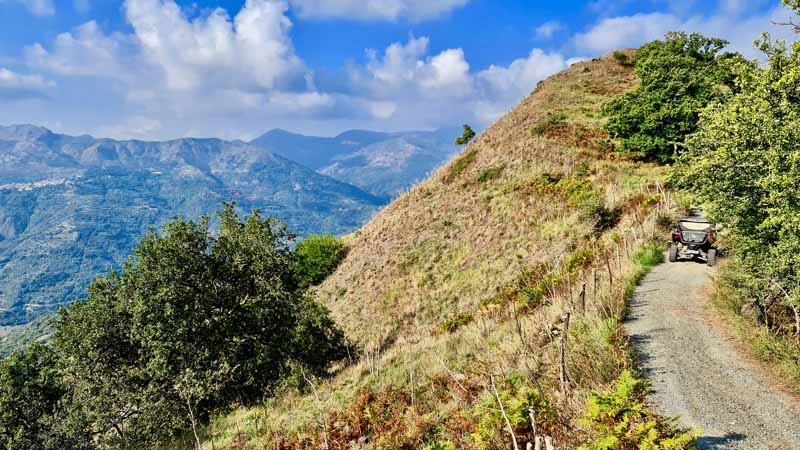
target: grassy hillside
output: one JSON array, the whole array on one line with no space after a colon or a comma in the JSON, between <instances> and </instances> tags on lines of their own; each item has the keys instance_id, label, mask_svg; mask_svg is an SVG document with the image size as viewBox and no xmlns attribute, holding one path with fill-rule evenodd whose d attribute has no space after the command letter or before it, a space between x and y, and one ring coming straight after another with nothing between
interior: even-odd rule
<instances>
[{"instance_id":1,"label":"grassy hillside","mask_svg":"<svg viewBox=\"0 0 800 450\"><path fill-rule=\"evenodd\" d=\"M532 415L539 435L551 435L560 448L574 448L588 439L601 439L607 417L586 406L604 395L624 397L623 402L642 402L643 392L623 376L615 392L591 393L608 387L630 366L629 349L620 324L627 298L641 275L662 256L653 241L670 210L670 196L660 188L664 168L609 158L600 107L609 99L637 84L632 70L610 57L579 63L540 84L531 96L491 127L444 168L394 202L348 240L348 254L341 266L319 289L319 295L359 351L332 379L309 382L299 375L298 386L288 386L262 407L237 411L216 419L203 432L204 448L348 448L395 449L512 448L512 432L522 449L533 437ZM561 383L560 344L564 342L564 379ZM670 433L661 424L654 433Z\"/></svg>"}]
</instances>

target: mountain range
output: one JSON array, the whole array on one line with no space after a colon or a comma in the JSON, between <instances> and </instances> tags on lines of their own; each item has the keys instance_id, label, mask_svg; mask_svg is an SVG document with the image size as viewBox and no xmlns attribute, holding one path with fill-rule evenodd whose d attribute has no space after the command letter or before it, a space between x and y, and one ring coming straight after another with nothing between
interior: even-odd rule
<instances>
[{"instance_id":1,"label":"mountain range","mask_svg":"<svg viewBox=\"0 0 800 450\"><path fill-rule=\"evenodd\" d=\"M0 326L23 324L85 295L85 288L93 277L120 265L144 233L178 215L194 219L216 211L222 201L235 201L241 210L261 209L262 213L282 219L292 231L302 236L317 233L347 234L361 226L391 198L406 189L450 157L455 150L445 132L387 133L352 131L333 138L311 137L275 130L251 142L186 138L162 142L128 141L64 135L31 125L0 126Z\"/></svg>"},{"instance_id":2,"label":"mountain range","mask_svg":"<svg viewBox=\"0 0 800 450\"><path fill-rule=\"evenodd\" d=\"M425 179L430 173L457 153L458 149L453 143L454 137L460 134L460 129L444 128L430 132L407 132L387 133L359 130L352 130L331 138L306 136L282 130L273 130L251 141L252 145L269 150L313 169L321 173L354 185L374 195L388 200L396 197L414 184Z\"/></svg>"}]
</instances>

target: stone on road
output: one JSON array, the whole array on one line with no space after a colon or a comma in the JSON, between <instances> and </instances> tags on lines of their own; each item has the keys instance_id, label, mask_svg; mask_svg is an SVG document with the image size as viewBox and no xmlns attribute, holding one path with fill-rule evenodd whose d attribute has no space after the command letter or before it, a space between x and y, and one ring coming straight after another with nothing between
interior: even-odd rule
<instances>
[{"instance_id":1,"label":"stone on road","mask_svg":"<svg viewBox=\"0 0 800 450\"><path fill-rule=\"evenodd\" d=\"M626 327L641 358L640 367L652 383L654 395L650 398L659 414L679 416L681 425L705 430L698 443L699 450L747 449L752 450L800 450L800 404L791 396L776 388L759 367L737 351L733 342L709 320L708 304L713 270L698 262L682 261L659 265L645 278L634 296Z\"/></svg>"}]
</instances>

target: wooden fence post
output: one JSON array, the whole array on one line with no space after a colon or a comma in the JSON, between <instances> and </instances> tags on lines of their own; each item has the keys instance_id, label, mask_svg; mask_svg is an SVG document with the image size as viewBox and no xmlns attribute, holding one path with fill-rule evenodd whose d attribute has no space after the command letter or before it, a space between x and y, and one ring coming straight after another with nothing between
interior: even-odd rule
<instances>
[{"instance_id":1,"label":"wooden fence post","mask_svg":"<svg viewBox=\"0 0 800 450\"><path fill-rule=\"evenodd\" d=\"M568 378L566 368L566 342L569 329L570 317L570 313L566 313L564 317L563 326L559 339L559 354L560 366L559 364L560 385L562 393L566 393L567 389L567 384Z\"/></svg>"},{"instance_id":2,"label":"wooden fence post","mask_svg":"<svg viewBox=\"0 0 800 450\"><path fill-rule=\"evenodd\" d=\"M583 283L579 294L579 300L581 308L581 313L585 315L586 313L586 283Z\"/></svg>"}]
</instances>

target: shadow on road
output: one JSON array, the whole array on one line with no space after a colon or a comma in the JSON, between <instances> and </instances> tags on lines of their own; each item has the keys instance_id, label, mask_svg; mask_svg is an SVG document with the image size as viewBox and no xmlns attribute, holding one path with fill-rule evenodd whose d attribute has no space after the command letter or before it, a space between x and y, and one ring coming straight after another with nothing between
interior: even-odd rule
<instances>
[{"instance_id":1,"label":"shadow on road","mask_svg":"<svg viewBox=\"0 0 800 450\"><path fill-rule=\"evenodd\" d=\"M738 433L729 433L723 436L701 436L696 441L699 450L722 450L730 448L730 444L740 442L746 439L746 435Z\"/></svg>"}]
</instances>

